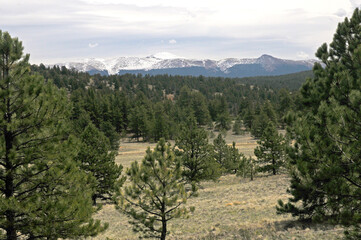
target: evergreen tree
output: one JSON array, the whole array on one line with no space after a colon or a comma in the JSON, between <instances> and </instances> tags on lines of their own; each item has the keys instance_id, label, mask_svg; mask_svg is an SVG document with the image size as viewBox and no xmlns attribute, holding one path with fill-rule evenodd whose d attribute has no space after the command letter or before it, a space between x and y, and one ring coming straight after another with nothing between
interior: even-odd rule
<instances>
[{"instance_id":1,"label":"evergreen tree","mask_svg":"<svg viewBox=\"0 0 361 240\"><path fill-rule=\"evenodd\" d=\"M222 131L226 131L231 129L231 118L228 111L229 110L225 111L220 114L218 114L216 121L216 129Z\"/></svg>"},{"instance_id":2,"label":"evergreen tree","mask_svg":"<svg viewBox=\"0 0 361 240\"><path fill-rule=\"evenodd\" d=\"M316 63L314 67L314 79L308 79L301 89L302 97L302 110L290 116L288 120L291 125L290 135L294 137L295 142L294 147L289 149L289 155L291 167L291 186L289 191L293 196L286 205L280 200L278 209L279 213L292 213L292 215L315 220L329 220L335 223L340 223L346 226L354 226L354 232L346 232L350 238L360 239L361 209L361 182L360 178L361 168L361 121L361 114L360 110L361 100L361 11L356 8L352 17L339 24L331 45L323 44L315 54L324 64Z\"/></svg>"},{"instance_id":3,"label":"evergreen tree","mask_svg":"<svg viewBox=\"0 0 361 240\"><path fill-rule=\"evenodd\" d=\"M153 108L151 104L144 94L145 93L139 92L136 97L134 106L131 109L129 115L129 124L128 124L130 132L134 134L132 138L136 138L138 142L141 136L143 141L149 141L151 136L151 133L153 125L154 117L153 112Z\"/></svg>"},{"instance_id":4,"label":"evergreen tree","mask_svg":"<svg viewBox=\"0 0 361 240\"><path fill-rule=\"evenodd\" d=\"M191 105L194 112L194 116L195 116L199 125L205 125L211 122L211 118L209 112L207 104L206 99L202 93L196 92L192 94Z\"/></svg>"},{"instance_id":5,"label":"evergreen tree","mask_svg":"<svg viewBox=\"0 0 361 240\"><path fill-rule=\"evenodd\" d=\"M147 135L147 120L144 106L135 106L132 110L129 116L129 123L130 131L135 134L134 135L133 138L136 138L138 142L139 141L139 137L143 136L143 142L144 140L144 136Z\"/></svg>"},{"instance_id":6,"label":"evergreen tree","mask_svg":"<svg viewBox=\"0 0 361 240\"><path fill-rule=\"evenodd\" d=\"M129 121L129 111L130 113L129 101L128 97L123 93L125 92L118 92L116 89L113 95L112 95L110 99L111 109L111 120L112 124L115 128L117 133L121 133L125 131L128 127Z\"/></svg>"},{"instance_id":7,"label":"evergreen tree","mask_svg":"<svg viewBox=\"0 0 361 240\"><path fill-rule=\"evenodd\" d=\"M80 115L75 118L74 117L74 113L72 114L72 118L71 120L74 134L79 136L88 125L91 121L89 114L85 111L80 111L79 114ZM73 110L74 112L74 109Z\"/></svg>"},{"instance_id":8,"label":"evergreen tree","mask_svg":"<svg viewBox=\"0 0 361 240\"><path fill-rule=\"evenodd\" d=\"M269 123L262 135L259 141L257 141L258 145L254 151L254 153L257 158L258 170L264 172L272 172L275 176L278 171L280 167L284 165L285 140L282 135L278 133L276 128L273 123Z\"/></svg>"},{"instance_id":9,"label":"evergreen tree","mask_svg":"<svg viewBox=\"0 0 361 240\"><path fill-rule=\"evenodd\" d=\"M164 106L159 103L155 105L155 111L153 123L152 128L152 135L155 141L157 141L161 139L162 138L168 139L169 133L168 117L164 110Z\"/></svg>"},{"instance_id":10,"label":"evergreen tree","mask_svg":"<svg viewBox=\"0 0 361 240\"><path fill-rule=\"evenodd\" d=\"M221 173L221 166L216 162L212 153L212 146L208 142L207 132L202 128L198 127L195 118L190 118L185 125L182 126L179 135L176 140L175 146L177 147L176 154L181 157L182 161L182 165L184 169L183 174L187 182L199 182L203 180L216 180L220 177Z\"/></svg>"},{"instance_id":11,"label":"evergreen tree","mask_svg":"<svg viewBox=\"0 0 361 240\"><path fill-rule=\"evenodd\" d=\"M226 143L221 134L217 134L219 135L213 140L213 144L214 158L217 163L222 167L222 171L224 171L228 155L228 147Z\"/></svg>"},{"instance_id":12,"label":"evergreen tree","mask_svg":"<svg viewBox=\"0 0 361 240\"><path fill-rule=\"evenodd\" d=\"M254 159L250 156L248 157L242 156L240 165L239 170L237 173L237 176L240 176L244 178L249 177L250 177L251 181L252 181L257 172L256 169L256 165Z\"/></svg>"},{"instance_id":13,"label":"evergreen tree","mask_svg":"<svg viewBox=\"0 0 361 240\"><path fill-rule=\"evenodd\" d=\"M238 173L236 172L240 169L242 161L242 160L244 156L242 153L240 153L236 146L235 141L234 143L233 141L232 146L227 146L228 150L227 151L227 155L224 167L228 172L232 172L236 174Z\"/></svg>"},{"instance_id":14,"label":"evergreen tree","mask_svg":"<svg viewBox=\"0 0 361 240\"><path fill-rule=\"evenodd\" d=\"M261 110L260 114L254 116L252 123L251 132L252 135L256 138L260 138L268 125L270 121L266 113L262 111Z\"/></svg>"},{"instance_id":15,"label":"evergreen tree","mask_svg":"<svg viewBox=\"0 0 361 240\"><path fill-rule=\"evenodd\" d=\"M193 195L197 190L194 184L187 192L185 186L182 180L182 168L180 159L176 158L174 153L171 149L170 144L166 144L165 140L161 138L153 152L148 148L145 157L140 165L136 162L132 163L131 168L126 171L130 181L130 185L126 186L120 196L120 210L133 219L132 223L135 231L144 233L144 237L150 237L159 238L163 240L166 239L168 222L174 218L187 214L187 210L185 206L187 199Z\"/></svg>"},{"instance_id":16,"label":"evergreen tree","mask_svg":"<svg viewBox=\"0 0 361 240\"><path fill-rule=\"evenodd\" d=\"M182 108L186 108L190 106L191 104L190 99L191 101L191 88L190 90L188 86L183 86L180 90L178 99L177 100L177 104Z\"/></svg>"},{"instance_id":17,"label":"evergreen tree","mask_svg":"<svg viewBox=\"0 0 361 240\"><path fill-rule=\"evenodd\" d=\"M266 101L262 108L262 112L266 115L271 122L273 122L273 124L277 127L278 123L277 125L277 120L278 118L273 106L270 101Z\"/></svg>"},{"instance_id":18,"label":"evergreen tree","mask_svg":"<svg viewBox=\"0 0 361 240\"><path fill-rule=\"evenodd\" d=\"M215 99L211 100L209 106L209 111L212 118L212 120L216 121L216 129L221 131L223 130L227 130L231 129L231 118L229 112L228 105L227 101L225 97L221 95L216 95Z\"/></svg>"},{"instance_id":19,"label":"evergreen tree","mask_svg":"<svg viewBox=\"0 0 361 240\"><path fill-rule=\"evenodd\" d=\"M189 112L190 109L193 112L198 124L201 125L205 125L212 121L209 112L207 104L206 99L202 93L198 92L192 92L187 86L183 86L180 91L179 97L178 100L178 104L184 112Z\"/></svg>"},{"instance_id":20,"label":"evergreen tree","mask_svg":"<svg viewBox=\"0 0 361 240\"><path fill-rule=\"evenodd\" d=\"M242 122L240 117L238 116L235 121L233 125L233 126L232 130L235 135L240 135L242 132L242 128L241 130L242 124Z\"/></svg>"},{"instance_id":21,"label":"evergreen tree","mask_svg":"<svg viewBox=\"0 0 361 240\"><path fill-rule=\"evenodd\" d=\"M81 144L76 160L79 162L81 167L85 172L94 176L95 180L93 188L94 188L92 196L93 204L95 205L98 198L105 200L113 199L111 198L116 189L122 183L122 179L118 180L122 171L122 166L115 163L115 152L110 151L111 147L109 141L101 131L99 131L91 122L84 130L80 136Z\"/></svg>"},{"instance_id":22,"label":"evergreen tree","mask_svg":"<svg viewBox=\"0 0 361 240\"><path fill-rule=\"evenodd\" d=\"M29 55L23 56L23 45L17 38L13 38L6 32L0 32L0 166L0 230L6 234L6 240L27 239L79 238L85 236L93 236L104 229L100 222L91 220L91 216L94 211L91 202L90 178L78 168L73 159L76 154L77 143L69 135L70 131L68 122L70 106L64 91L60 91L50 82L37 75L31 75L28 62Z\"/></svg>"},{"instance_id":23,"label":"evergreen tree","mask_svg":"<svg viewBox=\"0 0 361 240\"><path fill-rule=\"evenodd\" d=\"M243 121L246 128L250 130L251 128L252 130L252 125L254 120L255 114L252 108L250 107L252 106L248 106L243 116Z\"/></svg>"},{"instance_id":24,"label":"evergreen tree","mask_svg":"<svg viewBox=\"0 0 361 240\"><path fill-rule=\"evenodd\" d=\"M120 135L116 132L116 128L108 121L103 121L105 122L101 122L100 126L99 130L100 129L109 140L110 146L112 150L118 150L119 146Z\"/></svg>"},{"instance_id":25,"label":"evergreen tree","mask_svg":"<svg viewBox=\"0 0 361 240\"><path fill-rule=\"evenodd\" d=\"M294 109L294 103L292 98L291 97L290 92L283 88L278 92L277 96L278 100L278 104L277 111L280 119L279 120L281 124L282 129L283 128L285 127L285 123L284 118L286 114L289 110Z\"/></svg>"}]
</instances>

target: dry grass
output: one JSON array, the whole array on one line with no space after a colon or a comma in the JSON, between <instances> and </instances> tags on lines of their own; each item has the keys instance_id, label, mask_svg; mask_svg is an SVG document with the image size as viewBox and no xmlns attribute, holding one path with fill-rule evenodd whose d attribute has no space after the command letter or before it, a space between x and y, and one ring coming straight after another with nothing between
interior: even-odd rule
<instances>
[{"instance_id":1,"label":"dry grass","mask_svg":"<svg viewBox=\"0 0 361 240\"><path fill-rule=\"evenodd\" d=\"M323 225L312 225L295 221L291 216L277 215L275 208L278 199L286 200L289 196L285 193L290 181L286 175L256 177L254 181L237 177L233 175L228 175L220 178L219 182L204 182L199 192L199 196L188 201L187 206L195 206L195 212L190 214L188 218L174 219L169 225L169 239L329 239L338 239L342 236L343 228ZM132 232L132 227L128 222L127 217L118 212L112 205L106 205L95 217L111 224L106 232L95 239L138 239L138 235ZM125 168L130 166L131 162L135 160L141 161L148 146L154 148L155 144L127 142L122 142L120 147L119 154L116 159L117 163L121 163ZM258 143L249 135L235 136L228 132L226 140L229 145L235 140L237 148L246 155L253 155L253 150Z\"/></svg>"}]
</instances>

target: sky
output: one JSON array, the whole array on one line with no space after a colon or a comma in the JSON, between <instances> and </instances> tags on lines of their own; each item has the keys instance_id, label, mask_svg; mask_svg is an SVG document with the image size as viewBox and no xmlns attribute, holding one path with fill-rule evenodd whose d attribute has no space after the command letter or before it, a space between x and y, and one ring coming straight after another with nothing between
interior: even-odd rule
<instances>
[{"instance_id":1,"label":"sky","mask_svg":"<svg viewBox=\"0 0 361 240\"><path fill-rule=\"evenodd\" d=\"M168 52L182 57L199 59L252 58L267 54L280 58L293 59L313 59L317 49L322 43L331 41L338 23L351 16L354 9L361 6L361 0L180 0L34 0L0 0L0 30L9 32L12 37L18 37L23 43L26 53L30 53L32 63L43 63L47 64L78 60L84 58L109 58L125 56L135 56L144 57L160 52Z\"/></svg>"}]
</instances>

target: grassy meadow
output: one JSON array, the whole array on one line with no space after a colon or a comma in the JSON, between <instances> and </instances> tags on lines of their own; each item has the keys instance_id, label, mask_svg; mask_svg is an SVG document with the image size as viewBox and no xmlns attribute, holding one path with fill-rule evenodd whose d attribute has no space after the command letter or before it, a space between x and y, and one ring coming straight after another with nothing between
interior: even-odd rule
<instances>
[{"instance_id":1,"label":"grassy meadow","mask_svg":"<svg viewBox=\"0 0 361 240\"><path fill-rule=\"evenodd\" d=\"M199 191L199 196L188 201L186 205L195 207L195 211L186 218L175 219L169 222L169 232L168 239L329 239L338 239L342 238L343 228L336 226L310 224L298 221L289 215L277 215L275 207L278 199L286 200L289 196L286 192L289 182L287 174L274 176L270 175L259 175L252 181L232 175L222 176L218 182L203 182ZM106 205L97 213L96 218L109 223L109 230L93 239L138 239L139 235L133 232L127 217L116 210L113 205ZM135 160L141 161L148 146L154 148L155 144L122 141L120 145L119 154L116 159L117 163L122 164L126 169ZM238 149L246 155L253 155L253 150L258 143L248 134L236 136L228 132L226 138L228 144L235 142Z\"/></svg>"}]
</instances>

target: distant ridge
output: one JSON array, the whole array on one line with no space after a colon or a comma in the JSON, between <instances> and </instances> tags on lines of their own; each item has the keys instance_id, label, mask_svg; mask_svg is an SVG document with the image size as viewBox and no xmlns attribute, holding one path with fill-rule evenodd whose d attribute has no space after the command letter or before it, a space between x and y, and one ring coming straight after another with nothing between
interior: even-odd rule
<instances>
[{"instance_id":1,"label":"distant ridge","mask_svg":"<svg viewBox=\"0 0 361 240\"><path fill-rule=\"evenodd\" d=\"M135 74L142 74L157 75L161 74L178 75L186 75L197 76L201 75L209 77L241 77L264 76L270 76L281 75L311 70L316 60L287 60L278 58L265 54L257 58L246 58L242 59L234 58L229 58L218 60L202 59L204 60L190 59L182 58L169 53L160 53L141 58L139 57L122 57L110 59L96 59L94 58L86 59L76 62L59 63L54 65L63 66L69 69L73 69L94 74L108 75L113 74L124 74L128 73Z\"/></svg>"}]
</instances>

